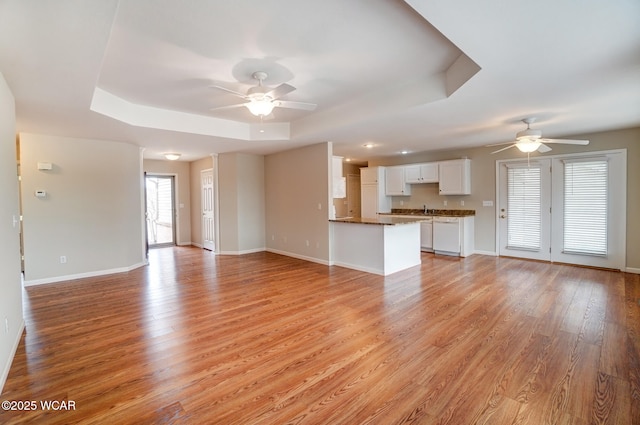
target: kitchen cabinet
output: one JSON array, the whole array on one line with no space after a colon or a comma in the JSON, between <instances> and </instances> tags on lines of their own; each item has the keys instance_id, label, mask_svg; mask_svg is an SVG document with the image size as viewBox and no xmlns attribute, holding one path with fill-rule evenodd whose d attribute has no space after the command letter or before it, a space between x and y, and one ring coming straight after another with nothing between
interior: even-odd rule
<instances>
[{"instance_id":1,"label":"kitchen cabinet","mask_svg":"<svg viewBox=\"0 0 640 425\"><path fill-rule=\"evenodd\" d=\"M471 193L471 184L470 159L459 159L457 160L443 161L439 162L439 195L467 195Z\"/></svg>"},{"instance_id":2,"label":"kitchen cabinet","mask_svg":"<svg viewBox=\"0 0 640 425\"><path fill-rule=\"evenodd\" d=\"M361 218L377 218L378 213L387 213L391 211L391 198L386 195L384 183L385 181L385 167L369 167L365 168L361 168Z\"/></svg>"},{"instance_id":3,"label":"kitchen cabinet","mask_svg":"<svg viewBox=\"0 0 640 425\"><path fill-rule=\"evenodd\" d=\"M333 156L332 161L332 198L346 198L346 179L343 175L343 168L342 163L343 157Z\"/></svg>"},{"instance_id":4,"label":"kitchen cabinet","mask_svg":"<svg viewBox=\"0 0 640 425\"><path fill-rule=\"evenodd\" d=\"M405 177L405 166L394 166L392 167L386 167L385 178L385 187L386 195L393 196L407 196L411 194L411 186L406 182Z\"/></svg>"},{"instance_id":5,"label":"kitchen cabinet","mask_svg":"<svg viewBox=\"0 0 640 425\"><path fill-rule=\"evenodd\" d=\"M439 169L437 161L433 163L415 164L405 166L405 179L407 183L435 183L439 181L438 169Z\"/></svg>"},{"instance_id":6,"label":"kitchen cabinet","mask_svg":"<svg viewBox=\"0 0 640 425\"><path fill-rule=\"evenodd\" d=\"M421 244L421 251L433 251L433 221L431 217L430 217L424 221L420 222L420 228L421 238L420 236Z\"/></svg>"}]
</instances>

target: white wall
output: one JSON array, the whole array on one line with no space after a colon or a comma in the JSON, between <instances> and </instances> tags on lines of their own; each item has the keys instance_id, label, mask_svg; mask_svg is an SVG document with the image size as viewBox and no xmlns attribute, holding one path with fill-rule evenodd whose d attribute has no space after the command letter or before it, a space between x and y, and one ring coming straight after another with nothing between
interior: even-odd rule
<instances>
[{"instance_id":1,"label":"white wall","mask_svg":"<svg viewBox=\"0 0 640 425\"><path fill-rule=\"evenodd\" d=\"M14 219L20 216L18 182L17 178L15 114L15 104L13 96L3 77L0 72L0 196L2 200L0 204L0 394L7 378L13 357L21 337L24 326L22 303L21 270L19 232L19 224L14 225ZM7 333L6 326L7 322L9 328Z\"/></svg>"},{"instance_id":2,"label":"white wall","mask_svg":"<svg viewBox=\"0 0 640 425\"><path fill-rule=\"evenodd\" d=\"M177 245L191 245L191 211L190 162L178 161L144 160L143 163L144 171L148 174L167 175L171 175L175 176L175 208L177 213L176 228L176 241Z\"/></svg>"},{"instance_id":3,"label":"white wall","mask_svg":"<svg viewBox=\"0 0 640 425\"><path fill-rule=\"evenodd\" d=\"M220 249L220 254L239 254L265 250L265 173L264 156L256 155L235 153L233 154L219 154L218 159L218 169Z\"/></svg>"},{"instance_id":4,"label":"white wall","mask_svg":"<svg viewBox=\"0 0 640 425\"><path fill-rule=\"evenodd\" d=\"M329 141L313 145L268 155L265 162L266 200L266 241L268 250L324 264L330 264L329 214L328 209L333 203L329 190L331 177L332 145Z\"/></svg>"},{"instance_id":5,"label":"white wall","mask_svg":"<svg viewBox=\"0 0 640 425\"><path fill-rule=\"evenodd\" d=\"M111 141L91 140L30 134L20 134L20 149L24 227L25 284L37 284L130 270L145 263L143 244L144 237L143 212L143 178L141 152L137 146ZM37 170L37 162L47 162L53 165L52 171ZM38 190L46 190L47 198L38 198L33 195ZM66 256L67 262L61 263L60 256Z\"/></svg>"}]
</instances>

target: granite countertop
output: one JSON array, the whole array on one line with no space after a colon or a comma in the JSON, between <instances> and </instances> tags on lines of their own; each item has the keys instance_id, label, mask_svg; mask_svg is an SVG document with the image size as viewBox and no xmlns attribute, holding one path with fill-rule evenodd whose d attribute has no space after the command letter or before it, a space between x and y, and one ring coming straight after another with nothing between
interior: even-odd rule
<instances>
[{"instance_id":1,"label":"granite countertop","mask_svg":"<svg viewBox=\"0 0 640 425\"><path fill-rule=\"evenodd\" d=\"M391 217L387 217L381 216L378 218L370 218L350 217L338 218L328 220L331 222L345 223L360 224L383 225L397 225L417 223L423 221L419 215L414 218L405 217L407 218Z\"/></svg>"},{"instance_id":2,"label":"granite countertop","mask_svg":"<svg viewBox=\"0 0 640 425\"><path fill-rule=\"evenodd\" d=\"M434 209L427 209L426 214L423 209L392 209L390 213L380 213L380 216L389 215L400 215L415 216L419 217L424 216L428 217L437 216L449 216L458 217L471 216L475 216L475 210L456 210Z\"/></svg>"}]
</instances>

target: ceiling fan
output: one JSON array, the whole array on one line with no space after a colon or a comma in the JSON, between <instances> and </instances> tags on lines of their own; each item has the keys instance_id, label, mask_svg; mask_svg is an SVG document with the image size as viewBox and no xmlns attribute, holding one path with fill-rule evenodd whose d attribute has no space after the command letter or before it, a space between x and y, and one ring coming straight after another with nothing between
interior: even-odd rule
<instances>
[{"instance_id":1,"label":"ceiling fan","mask_svg":"<svg viewBox=\"0 0 640 425\"><path fill-rule=\"evenodd\" d=\"M295 109L312 111L316 108L316 104L310 103L280 100L281 97L295 90L295 87L288 84L281 84L274 88L270 88L263 85L268 76L267 72L257 71L252 74L253 78L258 81L258 85L250 88L245 94L220 86L215 85L210 87L225 91L246 100L247 102L215 108L211 110L221 110L245 107L254 115L263 118L269 116L275 107Z\"/></svg>"},{"instance_id":2,"label":"ceiling fan","mask_svg":"<svg viewBox=\"0 0 640 425\"><path fill-rule=\"evenodd\" d=\"M589 141L585 140L559 139L550 139L542 138L542 134L541 130L530 129L530 125L536 121L536 117L530 117L522 120L527 126L526 130L519 131L516 135L516 140L512 142L501 143L488 145L486 146L496 146L509 144L509 146L494 151L493 154L509 149L516 146L520 151L528 154L532 152L537 151L541 153L545 153L551 151L550 147L545 144L562 144L588 145Z\"/></svg>"}]
</instances>

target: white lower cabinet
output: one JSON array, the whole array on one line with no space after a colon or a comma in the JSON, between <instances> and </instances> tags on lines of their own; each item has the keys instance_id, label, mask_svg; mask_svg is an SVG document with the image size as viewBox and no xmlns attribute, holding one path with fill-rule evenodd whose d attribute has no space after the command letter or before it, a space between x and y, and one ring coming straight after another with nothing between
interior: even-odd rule
<instances>
[{"instance_id":1,"label":"white lower cabinet","mask_svg":"<svg viewBox=\"0 0 640 425\"><path fill-rule=\"evenodd\" d=\"M429 221L424 221L420 223L421 235L421 251L433 251L433 224L431 219L427 220Z\"/></svg>"}]
</instances>

